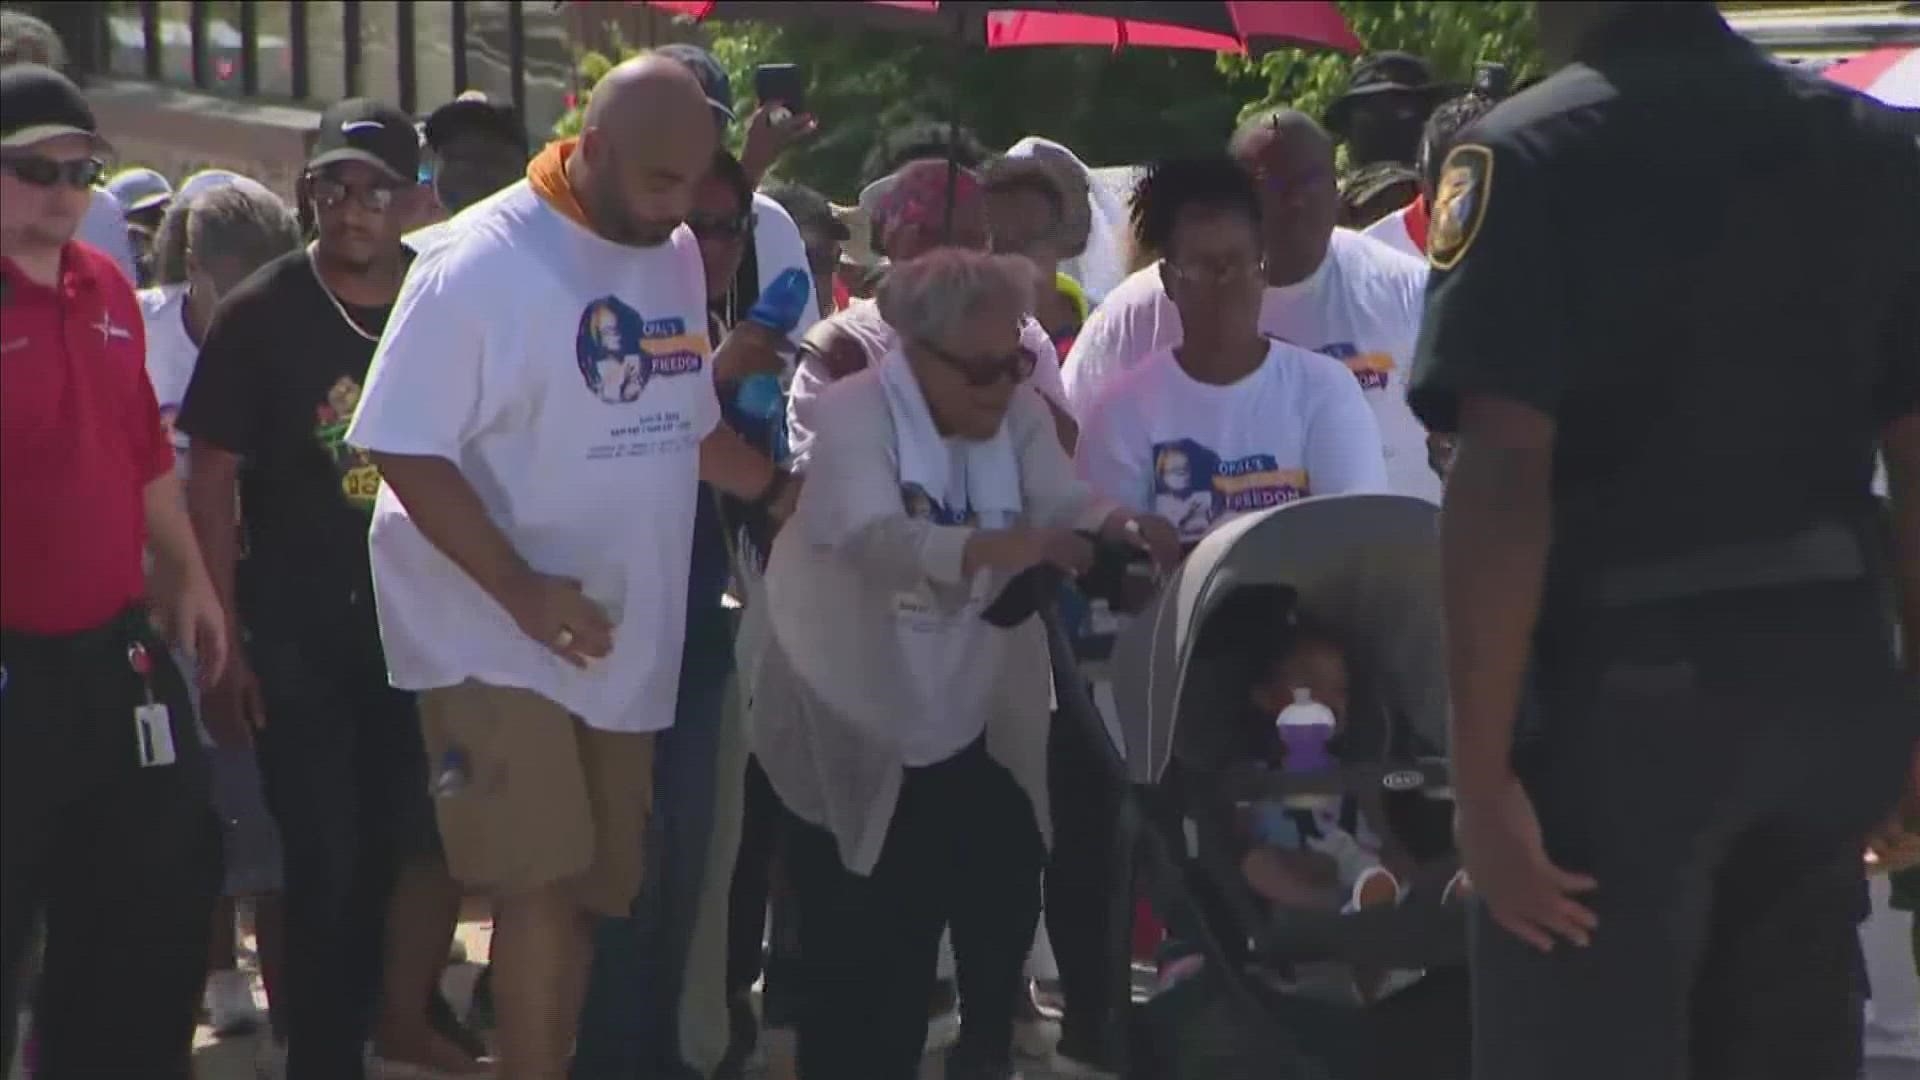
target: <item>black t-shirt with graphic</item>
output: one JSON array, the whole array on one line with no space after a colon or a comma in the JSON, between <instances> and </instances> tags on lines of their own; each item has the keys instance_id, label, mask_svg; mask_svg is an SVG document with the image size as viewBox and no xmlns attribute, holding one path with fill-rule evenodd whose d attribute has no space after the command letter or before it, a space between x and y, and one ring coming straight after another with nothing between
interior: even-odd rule
<instances>
[{"instance_id":1,"label":"black t-shirt with graphic","mask_svg":"<svg viewBox=\"0 0 1920 1080\"><path fill-rule=\"evenodd\" d=\"M365 453L343 442L378 342L390 309L340 305L324 290L304 249L268 263L225 298L208 332L176 424L191 439L241 456L241 514L248 548L236 581L241 615L251 631L282 629L306 638L306 630L367 629L371 590L367 535L380 477Z\"/></svg>"}]
</instances>

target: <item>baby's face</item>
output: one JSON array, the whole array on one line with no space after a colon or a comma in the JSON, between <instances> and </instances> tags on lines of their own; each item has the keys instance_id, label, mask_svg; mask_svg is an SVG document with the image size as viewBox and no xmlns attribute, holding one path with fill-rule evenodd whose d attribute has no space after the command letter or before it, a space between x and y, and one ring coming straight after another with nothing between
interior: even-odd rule
<instances>
[{"instance_id":1,"label":"baby's face","mask_svg":"<svg viewBox=\"0 0 1920 1080\"><path fill-rule=\"evenodd\" d=\"M1337 730L1344 729L1349 707L1350 693L1349 673L1343 657L1337 649L1317 643L1310 643L1299 648L1281 665L1273 677L1255 690L1255 703L1265 714L1276 715L1293 701L1295 690L1306 689L1314 701L1325 706L1334 714Z\"/></svg>"}]
</instances>

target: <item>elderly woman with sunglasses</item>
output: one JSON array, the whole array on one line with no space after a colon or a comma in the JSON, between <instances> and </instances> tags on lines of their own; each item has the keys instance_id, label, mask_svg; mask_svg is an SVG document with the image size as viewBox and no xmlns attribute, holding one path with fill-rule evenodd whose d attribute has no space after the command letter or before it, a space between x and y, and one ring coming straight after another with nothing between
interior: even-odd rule
<instances>
[{"instance_id":1,"label":"elderly woman with sunglasses","mask_svg":"<svg viewBox=\"0 0 1920 1080\"><path fill-rule=\"evenodd\" d=\"M756 715L755 749L781 802L799 819L787 857L811 979L800 1019L799 1064L803 1077L901 1080L917 1075L942 929L981 960L961 971L967 1014L962 1040L949 1057L948 1077L1009 1077L1011 1026L1022 965L1036 925L1047 825L1045 785L1049 663L1037 619L1001 629L980 616L1007 581L1036 566L1079 572L1094 558L1090 535L1147 546L1168 563L1177 554L1170 525L1097 498L1075 478L1043 399L1023 382L1036 360L1021 344L1022 316L1031 309L1032 270L1022 259L940 249L891 270L877 300L900 342L879 362L830 386L818 401L819 430L799 508L775 547L766 577L773 644L754 676L754 696L786 703Z\"/></svg>"}]
</instances>

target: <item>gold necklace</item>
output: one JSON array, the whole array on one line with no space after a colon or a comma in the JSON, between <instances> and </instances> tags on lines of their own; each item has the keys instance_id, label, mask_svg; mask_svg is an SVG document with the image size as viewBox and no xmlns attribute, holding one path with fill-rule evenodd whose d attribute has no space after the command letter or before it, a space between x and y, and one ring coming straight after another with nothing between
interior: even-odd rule
<instances>
[{"instance_id":1,"label":"gold necklace","mask_svg":"<svg viewBox=\"0 0 1920 1080\"><path fill-rule=\"evenodd\" d=\"M345 324L363 339L377 344L380 339L380 334L370 333L353 319L342 302L327 284L319 270L315 256L317 246L316 242L308 244L309 265L317 283Z\"/></svg>"}]
</instances>

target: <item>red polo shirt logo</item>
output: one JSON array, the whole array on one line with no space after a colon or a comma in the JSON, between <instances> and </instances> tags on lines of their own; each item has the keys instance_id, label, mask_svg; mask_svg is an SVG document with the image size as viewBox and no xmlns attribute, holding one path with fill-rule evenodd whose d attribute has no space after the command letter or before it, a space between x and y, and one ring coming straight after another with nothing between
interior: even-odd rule
<instances>
[{"instance_id":1,"label":"red polo shirt logo","mask_svg":"<svg viewBox=\"0 0 1920 1080\"><path fill-rule=\"evenodd\" d=\"M107 255L76 241L64 249L58 282L51 287L30 281L10 260L0 259L5 301L0 306L0 573L0 628L45 634L71 633L103 625L143 596L144 488L171 468L172 454L145 371L143 325L133 288Z\"/></svg>"}]
</instances>

